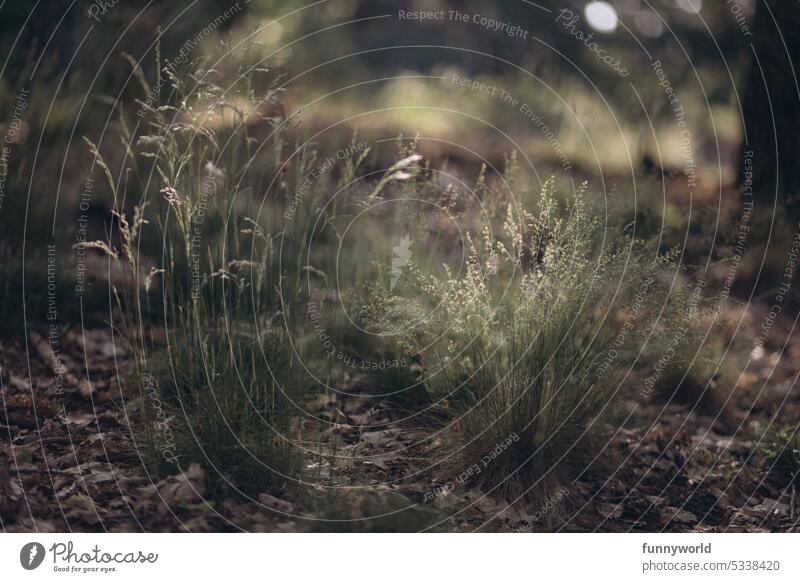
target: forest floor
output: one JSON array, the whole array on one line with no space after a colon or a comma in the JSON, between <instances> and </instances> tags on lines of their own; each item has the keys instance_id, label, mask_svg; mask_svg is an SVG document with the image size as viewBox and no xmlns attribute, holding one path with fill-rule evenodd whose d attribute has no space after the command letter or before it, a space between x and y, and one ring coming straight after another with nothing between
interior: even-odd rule
<instances>
[{"instance_id":1,"label":"forest floor","mask_svg":"<svg viewBox=\"0 0 800 582\"><path fill-rule=\"evenodd\" d=\"M708 411L692 410L693 405L648 401L630 404L631 417L649 420L621 424L604 444L605 464L566 486L542 507L504 501L480 490L442 487L454 478L445 465L430 462L442 455L440 439L401 412L367 398L366 378L347 378L341 394L321 397L314 404L336 453L307 459L308 482L320 483L299 498L281 499L266 492L250 498L238 496L215 502L205 498L205 474L198 463L183 468L183 472L160 479L148 473L141 460L128 418L137 397L121 393L120 382L129 363L107 329L68 329L62 336L59 357L55 358L49 341L32 331L25 342L5 340L0 347L2 394L0 422L0 525L4 531L420 531L785 531L797 530L800 522L800 502L793 487L782 486L761 469L759 436L769 418L794 424L800 415L800 389L794 384L800 367L800 336L792 333L794 321L778 318L764 355L751 359L752 339L767 307L753 303L735 314L742 322L730 349L750 360L727 407L735 426L722 430Z\"/></svg>"}]
</instances>

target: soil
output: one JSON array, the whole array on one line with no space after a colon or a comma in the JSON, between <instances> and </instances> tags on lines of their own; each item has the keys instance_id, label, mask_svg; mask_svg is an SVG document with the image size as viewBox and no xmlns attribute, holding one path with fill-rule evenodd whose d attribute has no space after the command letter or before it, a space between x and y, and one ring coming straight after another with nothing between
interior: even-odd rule
<instances>
[{"instance_id":1,"label":"soil","mask_svg":"<svg viewBox=\"0 0 800 582\"><path fill-rule=\"evenodd\" d=\"M2 401L0 412L0 527L8 532L119 531L540 531L683 532L796 531L800 522L800 503L793 486L764 467L762 436L769 421L796 423L800 409L800 389L795 385L800 364L800 338L794 332L795 320L779 316L763 353L752 352L753 339L768 308L752 303L747 309L735 305L728 311L730 351L750 361L727 395L724 410L701 405L697 401L631 398L625 403L626 417L609 435L603 446L603 462L562 487L544 502L508 502L478 488L455 484L452 466L431 461L442 457L445 445L437 433L399 407L369 399L369 377L345 377L341 393L322 396L313 403L327 444L325 452L306 459L305 493L274 495L270 492L212 500L206 494L206 476L200 464L193 464L172 475L157 476L146 469L129 420L139 401L137 394L126 394L121 381L130 365L120 344L108 328L56 330L53 336L33 331L20 341L5 341L0 345Z\"/></svg>"}]
</instances>

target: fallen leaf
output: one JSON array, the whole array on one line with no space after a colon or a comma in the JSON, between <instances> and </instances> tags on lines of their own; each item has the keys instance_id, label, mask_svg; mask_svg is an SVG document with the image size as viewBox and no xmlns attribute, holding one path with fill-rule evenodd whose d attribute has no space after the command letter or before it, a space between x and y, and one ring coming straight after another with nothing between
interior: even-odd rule
<instances>
[{"instance_id":1,"label":"fallen leaf","mask_svg":"<svg viewBox=\"0 0 800 582\"><path fill-rule=\"evenodd\" d=\"M280 512L289 514L294 512L294 505L291 503L268 494L262 492L258 497L260 503L269 508Z\"/></svg>"},{"instance_id":2,"label":"fallen leaf","mask_svg":"<svg viewBox=\"0 0 800 582\"><path fill-rule=\"evenodd\" d=\"M193 463L186 471L179 474L170 476L156 484L156 488L163 499L168 505L171 504L191 502L201 502L205 492L204 485L204 472L201 466L197 463Z\"/></svg>"},{"instance_id":3,"label":"fallen leaf","mask_svg":"<svg viewBox=\"0 0 800 582\"><path fill-rule=\"evenodd\" d=\"M608 519L617 519L622 516L623 511L623 507L621 504L599 503L597 505L597 511L603 516Z\"/></svg>"}]
</instances>

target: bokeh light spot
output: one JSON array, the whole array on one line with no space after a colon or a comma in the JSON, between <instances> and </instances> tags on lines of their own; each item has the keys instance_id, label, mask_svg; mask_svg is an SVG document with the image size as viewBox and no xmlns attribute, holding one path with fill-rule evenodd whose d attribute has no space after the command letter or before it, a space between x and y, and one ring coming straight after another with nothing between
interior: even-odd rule
<instances>
[{"instance_id":1,"label":"bokeh light spot","mask_svg":"<svg viewBox=\"0 0 800 582\"><path fill-rule=\"evenodd\" d=\"M587 21L592 28L598 31L607 33L612 32L616 29L618 22L618 17L616 9L612 5L607 2L601 1L595 1L588 4L584 10L584 15Z\"/></svg>"}]
</instances>

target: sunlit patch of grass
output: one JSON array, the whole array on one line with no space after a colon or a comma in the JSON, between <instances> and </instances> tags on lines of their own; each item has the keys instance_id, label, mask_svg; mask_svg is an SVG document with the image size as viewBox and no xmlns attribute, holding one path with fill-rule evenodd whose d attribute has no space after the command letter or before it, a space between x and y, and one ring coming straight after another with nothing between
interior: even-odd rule
<instances>
[{"instance_id":1,"label":"sunlit patch of grass","mask_svg":"<svg viewBox=\"0 0 800 582\"><path fill-rule=\"evenodd\" d=\"M453 415L445 428L452 436L452 456L463 467L476 467L469 480L512 499L519 496L537 498L585 468L596 458L596 436L604 430L607 420L621 414L619 383L625 372L641 364L642 349L658 355L668 349L671 338L666 329L689 326L686 292L670 292L659 276L674 268L674 254L660 255L652 244L605 232L602 223L587 210L582 190L567 208L557 204L552 181L545 184L535 213L509 204L497 220L469 239L468 257L463 275L430 276L411 265L403 294L389 294L376 285L362 313L375 329L400 335L408 354L419 354L425 370L425 384L435 400L446 402ZM407 330L408 321L424 322Z\"/></svg>"}]
</instances>

